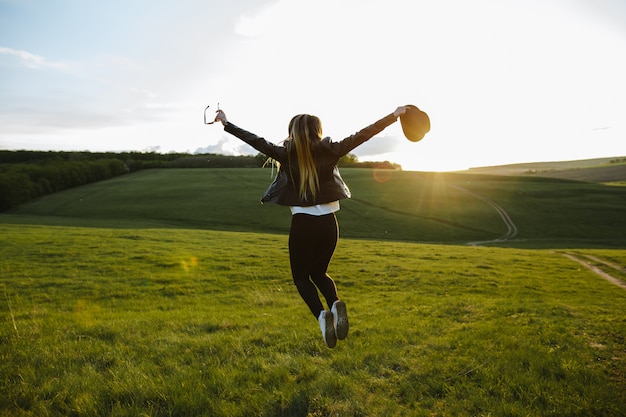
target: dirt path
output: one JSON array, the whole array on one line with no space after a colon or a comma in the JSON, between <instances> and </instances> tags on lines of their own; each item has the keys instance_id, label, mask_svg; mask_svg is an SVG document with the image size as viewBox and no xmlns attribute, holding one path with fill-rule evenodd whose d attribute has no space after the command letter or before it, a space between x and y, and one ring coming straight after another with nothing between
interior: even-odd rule
<instances>
[{"instance_id":1,"label":"dirt path","mask_svg":"<svg viewBox=\"0 0 626 417\"><path fill-rule=\"evenodd\" d=\"M596 262L601 263L614 269L621 272L626 272L626 267L623 267L617 264L604 260L592 255L582 255L587 258Z\"/></svg>"},{"instance_id":2,"label":"dirt path","mask_svg":"<svg viewBox=\"0 0 626 417\"><path fill-rule=\"evenodd\" d=\"M626 282L612 276L596 266L587 261L572 254L566 253L562 254L569 259L578 263L585 267L609 282L622 288L626 290ZM603 264L619 271L623 271L625 269L615 264L590 255L582 255L585 257L596 262Z\"/></svg>"},{"instance_id":3,"label":"dirt path","mask_svg":"<svg viewBox=\"0 0 626 417\"><path fill-rule=\"evenodd\" d=\"M562 253L565 257L580 264L609 282L626 290L626 282L615 277L589 262L589 260L606 266L621 272L626 272L626 268L611 262L604 260L592 255L578 255L588 259L586 260L569 253ZM501 217L507 227L507 232L502 236L493 240L469 242L468 245L476 246L491 243L503 242L513 238L517 235L518 229L508 214L503 208L493 201L481 195L468 190L462 187L453 185L449 185L450 187L469 194L484 201L496 210Z\"/></svg>"},{"instance_id":4,"label":"dirt path","mask_svg":"<svg viewBox=\"0 0 626 417\"><path fill-rule=\"evenodd\" d=\"M500 237L492 240L469 242L468 245L477 246L483 244L502 242L509 240L516 236L518 232L518 229L508 214L503 208L493 201L481 195L468 190L462 187L453 185L449 185L450 187L469 194L485 202L495 209L504 222L507 228L507 232Z\"/></svg>"}]
</instances>

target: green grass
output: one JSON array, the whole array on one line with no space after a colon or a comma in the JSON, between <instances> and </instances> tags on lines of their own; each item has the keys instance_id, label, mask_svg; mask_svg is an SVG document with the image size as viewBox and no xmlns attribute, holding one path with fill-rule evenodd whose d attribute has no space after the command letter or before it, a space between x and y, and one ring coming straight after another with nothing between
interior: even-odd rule
<instances>
[{"instance_id":1,"label":"green grass","mask_svg":"<svg viewBox=\"0 0 626 417\"><path fill-rule=\"evenodd\" d=\"M334 349L324 347L316 324L289 279L285 235L217 231L160 229L113 229L9 225L0 225L2 301L0 305L0 415L149 416L401 416L408 415L475 416L618 416L626 414L625 373L626 293L553 251L471 247L342 239L330 269L351 314L351 335ZM590 251L613 260L624 260L623 250Z\"/></svg>"},{"instance_id":2,"label":"green grass","mask_svg":"<svg viewBox=\"0 0 626 417\"><path fill-rule=\"evenodd\" d=\"M269 171L256 169L220 170L161 170L145 171L47 196L0 216L0 416L626 416L626 292L562 255L590 256L622 267L626 264L625 188L552 179L358 170L341 172L355 194L338 213L342 237L330 269L351 316L351 334L334 349L324 347L319 329L291 282L287 251L288 209L257 203L269 180ZM507 231L497 212L476 194L494 201L509 213L520 230L515 240L490 247L469 247L461 243L498 238ZM624 281L626 274L595 260L591 262Z\"/></svg>"},{"instance_id":3,"label":"green grass","mask_svg":"<svg viewBox=\"0 0 626 417\"><path fill-rule=\"evenodd\" d=\"M569 247L574 243L576 247L613 248L626 247L626 215L626 188L556 179L478 175L384 171L377 175L375 171L362 169L345 169L342 173L353 193L354 199L342 201L342 210L338 213L343 237L454 244L495 239L506 233L506 228L498 213L483 200L467 192L476 193L497 203L509 213L520 231L514 240L500 244L508 246L557 248ZM270 181L270 169L178 169L174 170L148 170L47 196L18 208L9 214L0 215L0 221L14 223L104 227L197 229L273 233L285 233L289 226L289 217L287 208L260 204L259 199Z\"/></svg>"}]
</instances>

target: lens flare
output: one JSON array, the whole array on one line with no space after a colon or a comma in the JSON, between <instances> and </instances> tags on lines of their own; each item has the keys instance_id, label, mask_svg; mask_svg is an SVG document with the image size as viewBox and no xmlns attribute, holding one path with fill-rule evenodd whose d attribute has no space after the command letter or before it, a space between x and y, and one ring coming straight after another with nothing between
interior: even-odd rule
<instances>
[{"instance_id":1,"label":"lens flare","mask_svg":"<svg viewBox=\"0 0 626 417\"><path fill-rule=\"evenodd\" d=\"M380 183L384 183L390 180L392 176L393 170L391 169L380 168L376 167L373 171L373 177L376 182Z\"/></svg>"},{"instance_id":2,"label":"lens flare","mask_svg":"<svg viewBox=\"0 0 626 417\"><path fill-rule=\"evenodd\" d=\"M181 260L180 264L182 269L186 272L188 272L192 269L198 266L198 258L195 256L193 256L188 259L184 260Z\"/></svg>"}]
</instances>

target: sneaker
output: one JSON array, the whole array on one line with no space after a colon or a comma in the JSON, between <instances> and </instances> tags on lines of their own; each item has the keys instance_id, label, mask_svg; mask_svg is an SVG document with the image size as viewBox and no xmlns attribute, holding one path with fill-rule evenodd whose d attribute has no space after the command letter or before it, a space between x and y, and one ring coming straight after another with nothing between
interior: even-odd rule
<instances>
[{"instance_id":1,"label":"sneaker","mask_svg":"<svg viewBox=\"0 0 626 417\"><path fill-rule=\"evenodd\" d=\"M331 310L333 314L334 318L334 326L337 339L342 340L346 338L348 334L349 328L349 324L345 302L339 300L334 302Z\"/></svg>"},{"instance_id":2,"label":"sneaker","mask_svg":"<svg viewBox=\"0 0 626 417\"><path fill-rule=\"evenodd\" d=\"M327 310L323 310L320 314L318 319L323 338L325 343L329 348L333 348L336 344L337 338L335 333L333 313Z\"/></svg>"}]
</instances>

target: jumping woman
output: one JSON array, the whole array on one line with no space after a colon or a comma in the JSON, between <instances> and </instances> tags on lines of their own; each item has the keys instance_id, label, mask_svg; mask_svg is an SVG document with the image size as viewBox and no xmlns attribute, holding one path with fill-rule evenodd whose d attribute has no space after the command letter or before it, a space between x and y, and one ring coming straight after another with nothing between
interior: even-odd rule
<instances>
[{"instance_id":1,"label":"jumping woman","mask_svg":"<svg viewBox=\"0 0 626 417\"><path fill-rule=\"evenodd\" d=\"M319 117L303 114L293 117L288 126L289 135L282 145L273 144L229 122L224 111L218 110L215 119L224 125L224 130L242 140L257 150L278 162L279 168L277 177L260 200L264 203L272 203L290 207L292 215L289 237L289 254L292 277L299 293L319 323L325 344L331 348L348 336L349 324L345 302L339 299L335 282L327 273L328 266L335 250L338 238L338 226L335 214L340 208L339 200L351 197L350 192L340 175L337 166L339 160L355 148L382 131L408 110L403 106L373 124L338 142L322 137L322 125ZM325 310L317 290L323 295L329 308Z\"/></svg>"}]
</instances>

